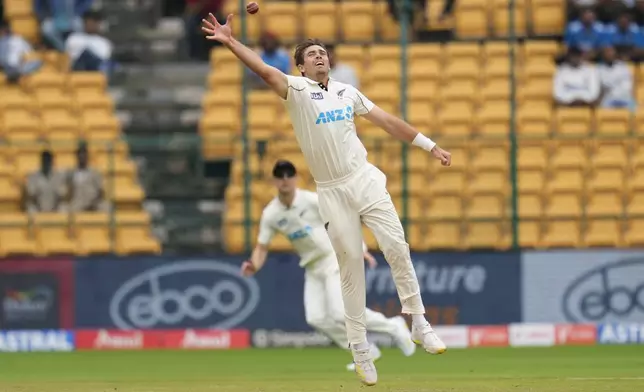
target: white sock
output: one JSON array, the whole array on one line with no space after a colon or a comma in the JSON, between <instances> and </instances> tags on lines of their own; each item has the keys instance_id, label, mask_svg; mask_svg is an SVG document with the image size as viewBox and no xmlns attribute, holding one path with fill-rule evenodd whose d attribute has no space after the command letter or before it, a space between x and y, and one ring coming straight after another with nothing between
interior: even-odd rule
<instances>
[{"instance_id":1,"label":"white sock","mask_svg":"<svg viewBox=\"0 0 644 392\"><path fill-rule=\"evenodd\" d=\"M428 323L423 314L412 314L412 324L418 326L423 326L427 324Z\"/></svg>"}]
</instances>

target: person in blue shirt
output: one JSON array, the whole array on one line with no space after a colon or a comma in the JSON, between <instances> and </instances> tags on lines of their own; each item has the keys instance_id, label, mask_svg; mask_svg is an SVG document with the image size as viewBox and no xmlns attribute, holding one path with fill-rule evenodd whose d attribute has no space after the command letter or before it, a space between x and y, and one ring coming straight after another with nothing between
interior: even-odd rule
<instances>
[{"instance_id":1,"label":"person in blue shirt","mask_svg":"<svg viewBox=\"0 0 644 392\"><path fill-rule=\"evenodd\" d=\"M622 59L627 60L640 58L644 50L644 34L640 28L633 22L629 13L623 12L617 19L616 23L606 26L604 36L602 42L602 47L607 47L611 46L616 48Z\"/></svg>"},{"instance_id":2,"label":"person in blue shirt","mask_svg":"<svg viewBox=\"0 0 644 392\"><path fill-rule=\"evenodd\" d=\"M42 24L41 29L44 38L55 50L64 51L65 45L65 40L70 33L82 30L83 25L81 16L89 10L94 0L33 0L35 12Z\"/></svg>"},{"instance_id":3,"label":"person in blue shirt","mask_svg":"<svg viewBox=\"0 0 644 392\"><path fill-rule=\"evenodd\" d=\"M260 45L262 49L260 55L263 61L267 64L278 69L283 73L287 75L291 73L291 62L289 54L281 47L281 43L276 35L267 31L260 38ZM268 88L268 87L259 76L248 70L251 86L257 88Z\"/></svg>"},{"instance_id":4,"label":"person in blue shirt","mask_svg":"<svg viewBox=\"0 0 644 392\"><path fill-rule=\"evenodd\" d=\"M604 35L604 26L600 23L596 21L595 13L590 9L585 9L581 14L579 20L569 23L565 31L564 42L568 48L573 47L579 48L583 53L584 60L591 60L596 58L598 51L601 47L602 40Z\"/></svg>"}]
</instances>

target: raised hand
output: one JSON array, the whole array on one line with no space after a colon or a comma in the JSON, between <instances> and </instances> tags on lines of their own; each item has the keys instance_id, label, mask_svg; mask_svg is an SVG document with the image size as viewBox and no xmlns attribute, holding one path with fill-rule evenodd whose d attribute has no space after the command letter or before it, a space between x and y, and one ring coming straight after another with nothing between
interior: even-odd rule
<instances>
[{"instance_id":1,"label":"raised hand","mask_svg":"<svg viewBox=\"0 0 644 392\"><path fill-rule=\"evenodd\" d=\"M444 150L437 145L430 151L435 158L440 160L442 165L445 166L450 166L451 164L451 154L448 152Z\"/></svg>"},{"instance_id":2,"label":"raised hand","mask_svg":"<svg viewBox=\"0 0 644 392\"><path fill-rule=\"evenodd\" d=\"M242 276L247 277L254 275L257 272L256 269L250 260L247 260L242 263L240 270Z\"/></svg>"},{"instance_id":3,"label":"raised hand","mask_svg":"<svg viewBox=\"0 0 644 392\"><path fill-rule=\"evenodd\" d=\"M202 29L206 34L206 39L210 40L214 40L219 42L225 45L229 43L232 39L231 20L234 14L229 14L224 25L220 24L212 13L210 13L207 19L202 19Z\"/></svg>"}]
</instances>

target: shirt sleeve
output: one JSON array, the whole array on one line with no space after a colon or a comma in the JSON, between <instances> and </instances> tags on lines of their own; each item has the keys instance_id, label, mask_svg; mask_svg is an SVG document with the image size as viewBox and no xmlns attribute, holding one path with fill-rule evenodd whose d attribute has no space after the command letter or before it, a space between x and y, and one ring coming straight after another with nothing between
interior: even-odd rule
<instances>
[{"instance_id":1,"label":"shirt sleeve","mask_svg":"<svg viewBox=\"0 0 644 392\"><path fill-rule=\"evenodd\" d=\"M375 104L368 99L364 94L362 94L359 90L355 89L356 93L356 101L354 107L354 112L359 115L364 115L370 112L374 108Z\"/></svg>"},{"instance_id":2,"label":"shirt sleeve","mask_svg":"<svg viewBox=\"0 0 644 392\"><path fill-rule=\"evenodd\" d=\"M305 90L308 82L302 77L290 75L286 74L288 86L287 96L285 101L288 103L295 103L301 100L305 95Z\"/></svg>"},{"instance_id":3,"label":"shirt sleeve","mask_svg":"<svg viewBox=\"0 0 644 392\"><path fill-rule=\"evenodd\" d=\"M258 243L262 245L268 245L271 241L275 234L274 228L270 225L270 221L267 215L265 210L261 217L259 226Z\"/></svg>"}]
</instances>

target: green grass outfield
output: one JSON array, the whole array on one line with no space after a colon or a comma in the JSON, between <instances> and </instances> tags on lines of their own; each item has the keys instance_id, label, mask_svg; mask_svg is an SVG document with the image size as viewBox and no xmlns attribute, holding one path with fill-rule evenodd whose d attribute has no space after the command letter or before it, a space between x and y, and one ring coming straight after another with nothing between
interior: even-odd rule
<instances>
[{"instance_id":1,"label":"green grass outfield","mask_svg":"<svg viewBox=\"0 0 644 392\"><path fill-rule=\"evenodd\" d=\"M361 386L353 373L343 370L350 357L347 352L332 348L247 350L239 351L176 351L37 353L0 353L0 392L220 392L267 392L352 391L429 392L578 391L644 392L644 346L632 346L555 347L551 348L485 348L449 351L437 357L418 352L412 358L405 358L395 350L385 350L383 358L378 362L379 382L377 386L368 388Z\"/></svg>"}]
</instances>

